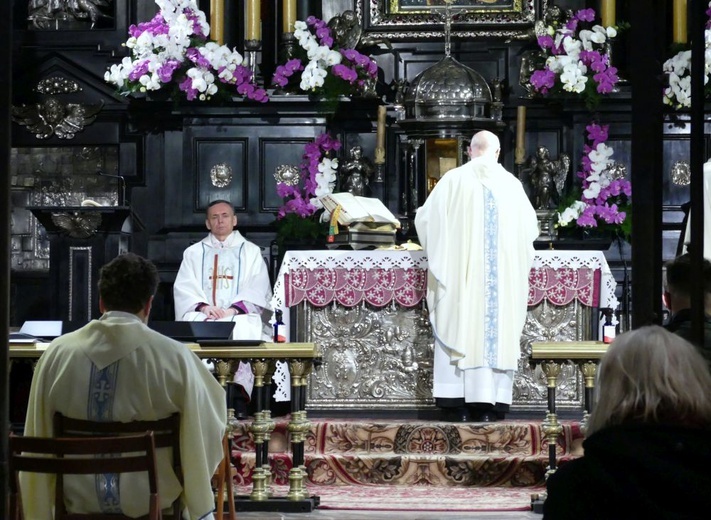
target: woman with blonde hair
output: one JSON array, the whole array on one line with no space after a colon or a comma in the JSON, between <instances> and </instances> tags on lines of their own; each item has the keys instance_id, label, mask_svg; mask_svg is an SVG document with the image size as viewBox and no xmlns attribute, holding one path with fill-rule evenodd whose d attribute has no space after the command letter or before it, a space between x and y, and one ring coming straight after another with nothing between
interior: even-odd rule
<instances>
[{"instance_id":1,"label":"woman with blonde hair","mask_svg":"<svg viewBox=\"0 0 711 520\"><path fill-rule=\"evenodd\" d=\"M618 336L602 359L599 374L599 398L589 420L584 443L585 456L562 465L548 480L544 519L593 519L640 518L673 519L707 518L711 507L711 374L704 359L694 346L680 337L657 326L647 326Z\"/></svg>"}]
</instances>

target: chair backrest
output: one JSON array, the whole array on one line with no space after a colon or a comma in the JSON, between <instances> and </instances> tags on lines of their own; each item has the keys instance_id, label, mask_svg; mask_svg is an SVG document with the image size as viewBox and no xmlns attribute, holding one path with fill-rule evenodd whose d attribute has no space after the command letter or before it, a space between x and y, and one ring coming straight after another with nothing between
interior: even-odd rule
<instances>
[{"instance_id":1,"label":"chair backrest","mask_svg":"<svg viewBox=\"0 0 711 520\"><path fill-rule=\"evenodd\" d=\"M40 437L24 437L11 434L9 439L10 513L12 520L22 520L22 508L19 491L18 472L50 473L56 475L59 483L64 475L147 472L149 487L149 513L146 518L153 520L161 520L161 516L157 477L154 436L152 432L145 432L139 435L71 438L61 437L44 438ZM68 515L65 508L62 489L59 485L55 501L55 520L69 518L78 520L84 518L95 520L105 519L112 520L130 518L123 515L94 513L87 515L74 514ZM40 497L27 497L36 501Z\"/></svg>"},{"instance_id":2,"label":"chair backrest","mask_svg":"<svg viewBox=\"0 0 711 520\"><path fill-rule=\"evenodd\" d=\"M62 437L67 436L77 437L90 436L125 435L148 431L153 432L156 449L165 448L172 448L172 463L174 471L181 485L184 484L180 451L180 413L175 413L168 417L152 421L132 421L128 422L110 421L95 421L69 418L56 411L53 420L54 435ZM173 519L178 520L182 518L182 509L180 496L172 503Z\"/></svg>"}]
</instances>

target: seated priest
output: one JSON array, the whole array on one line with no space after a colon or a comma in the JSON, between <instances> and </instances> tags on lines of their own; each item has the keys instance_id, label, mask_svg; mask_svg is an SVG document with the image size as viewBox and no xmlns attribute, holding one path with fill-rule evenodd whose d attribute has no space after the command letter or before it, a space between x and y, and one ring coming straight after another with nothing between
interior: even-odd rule
<instances>
[{"instance_id":1,"label":"seated priest","mask_svg":"<svg viewBox=\"0 0 711 520\"><path fill-rule=\"evenodd\" d=\"M224 390L195 354L183 344L159 334L146 325L159 280L154 264L131 252L116 258L101 268L98 286L101 318L54 340L38 361L32 382L24 433L29 436L49 437L53 435L53 417L56 411L72 418L105 421L157 420L178 412L180 417L181 455L184 484L182 488L173 468L170 449L158 449L157 460L161 509L168 508L179 495L183 506L183 519L212 519L215 503L210 480L223 457L222 442L227 420ZM106 484L105 475L83 475L67 476L64 481L65 502L70 513L122 513L133 518L148 514L148 488L145 475L127 474ZM20 481L25 519L52 519L53 514L55 475L21 472Z\"/></svg>"},{"instance_id":2,"label":"seated priest","mask_svg":"<svg viewBox=\"0 0 711 520\"><path fill-rule=\"evenodd\" d=\"M202 240L186 249L173 287L175 311L175 320L180 321L202 321L211 320L235 322L233 339L258 339L269 341L273 338L268 320L272 290L267 268L262 256L260 247L248 241L236 230L237 220L232 203L222 199L213 201L208 205L205 224L210 233ZM250 368L240 361L235 380L244 390L243 396L248 400L253 386L253 375ZM230 403L240 418L245 412L243 402Z\"/></svg>"}]
</instances>

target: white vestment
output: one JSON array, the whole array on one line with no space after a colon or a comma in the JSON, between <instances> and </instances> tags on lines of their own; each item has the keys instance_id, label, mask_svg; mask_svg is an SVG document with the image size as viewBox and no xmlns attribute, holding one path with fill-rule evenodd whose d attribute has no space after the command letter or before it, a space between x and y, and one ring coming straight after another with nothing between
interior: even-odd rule
<instances>
[{"instance_id":1,"label":"white vestment","mask_svg":"<svg viewBox=\"0 0 711 520\"><path fill-rule=\"evenodd\" d=\"M269 309L272 293L267 267L263 259L259 246L248 241L236 230L222 243L211 232L205 239L186 248L174 285L175 319L179 321L201 321L206 319L206 315L195 310L198 304L203 303L223 308L227 308L240 301L249 313L224 318L220 321L232 321L236 323L233 335L233 339L256 339L271 340L270 328L267 320L262 319L263 312Z\"/></svg>"},{"instance_id":2,"label":"white vestment","mask_svg":"<svg viewBox=\"0 0 711 520\"><path fill-rule=\"evenodd\" d=\"M226 396L223 388L187 347L148 328L136 315L112 310L83 328L55 339L38 361L32 382L24 435L53 437L52 417L56 411L73 418L112 421L157 420L177 412L181 414L180 428L182 469L184 476L183 502L190 519L212 518L215 503L210 480L223 456L222 439L226 429ZM128 516L146 515L148 511L148 487L146 474L123 474L117 487L101 486L95 475L66 477L64 486L69 512L113 512L118 507ZM54 476L26 473L21 478L25 518L35 520L51 520L54 501ZM157 462L161 508L167 508L182 491L173 470L170 448L158 449Z\"/></svg>"},{"instance_id":3,"label":"white vestment","mask_svg":"<svg viewBox=\"0 0 711 520\"><path fill-rule=\"evenodd\" d=\"M703 234L703 257L711 260L711 159L704 164L703 173ZM691 210L689 210L686 228L684 232L684 246L683 253L688 253L688 247L691 242Z\"/></svg>"},{"instance_id":4,"label":"white vestment","mask_svg":"<svg viewBox=\"0 0 711 520\"><path fill-rule=\"evenodd\" d=\"M434 378L434 396L440 398L464 398L466 402L511 403L513 375L520 356L520 339L527 312L528 278L534 255L533 241L538 237L537 217L520 182L493 159L479 157L445 174L416 213L415 223L418 236L428 258L427 302L435 339Z\"/></svg>"}]
</instances>

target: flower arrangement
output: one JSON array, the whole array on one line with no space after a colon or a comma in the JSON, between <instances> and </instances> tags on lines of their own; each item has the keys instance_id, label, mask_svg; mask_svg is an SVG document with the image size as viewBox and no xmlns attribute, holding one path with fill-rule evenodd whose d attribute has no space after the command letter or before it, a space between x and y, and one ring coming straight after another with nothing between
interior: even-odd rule
<instances>
[{"instance_id":1,"label":"flower arrangement","mask_svg":"<svg viewBox=\"0 0 711 520\"><path fill-rule=\"evenodd\" d=\"M316 216L317 211L324 209L319 197L333 192L337 179L338 159L331 157L332 153L338 151L341 147L340 141L326 133L322 133L314 141L305 146L298 175L291 176L275 173L277 194L285 200L282 206L277 213L277 222L278 234L277 241L280 245L286 237L299 239L308 238L315 239L326 234L326 229Z\"/></svg>"},{"instance_id":2,"label":"flower arrangement","mask_svg":"<svg viewBox=\"0 0 711 520\"><path fill-rule=\"evenodd\" d=\"M310 15L305 21L296 21L294 35L298 43L296 47L295 56L277 67L272 79L273 84L287 91L302 91L318 97L331 99L346 95L364 94L372 90L376 80L378 67L375 61L354 49L341 49L334 39L326 22Z\"/></svg>"},{"instance_id":3,"label":"flower arrangement","mask_svg":"<svg viewBox=\"0 0 711 520\"><path fill-rule=\"evenodd\" d=\"M687 108L691 107L691 50L686 49L678 51L673 57L666 60L663 65L663 70L667 76L668 85L663 92L663 102L671 106L676 109ZM709 76L711 73L711 2L709 2L709 9L705 12L709 18L706 23L705 34L705 73L704 77L705 91L705 97L711 96L711 86L709 83Z\"/></svg>"},{"instance_id":4,"label":"flower arrangement","mask_svg":"<svg viewBox=\"0 0 711 520\"><path fill-rule=\"evenodd\" d=\"M609 40L617 35L617 28L594 25L595 13L594 9L581 9L566 21L554 23L545 27L545 33L538 36L537 42L541 50L534 59L534 70L531 75L530 82L534 92L545 96L552 94L573 94L583 96L588 106L593 107L599 102L600 96L612 92L619 80L616 68L610 64Z\"/></svg>"},{"instance_id":5,"label":"flower arrangement","mask_svg":"<svg viewBox=\"0 0 711 520\"><path fill-rule=\"evenodd\" d=\"M131 55L123 58L122 63L112 65L105 75L105 81L117 86L119 92L123 95L163 90L168 91L176 98L184 95L187 100L208 100L217 95L240 95L256 101L267 102L268 98L266 91L254 84L251 69L242 65L242 56L236 51L208 39L210 29L204 13L196 6L196 0L155 0L160 10L151 21L129 26L129 39L124 44L130 51Z\"/></svg>"},{"instance_id":6,"label":"flower arrangement","mask_svg":"<svg viewBox=\"0 0 711 520\"><path fill-rule=\"evenodd\" d=\"M576 225L583 228L593 228L608 229L625 238L629 238L631 234L631 219L629 213L631 209L631 183L625 179L626 170L624 166L613 161L614 150L607 143L609 126L590 123L586 128L588 142L584 147L580 170L576 176L582 179L581 191L575 191L562 203L557 215L556 227L561 228Z\"/></svg>"}]
</instances>

